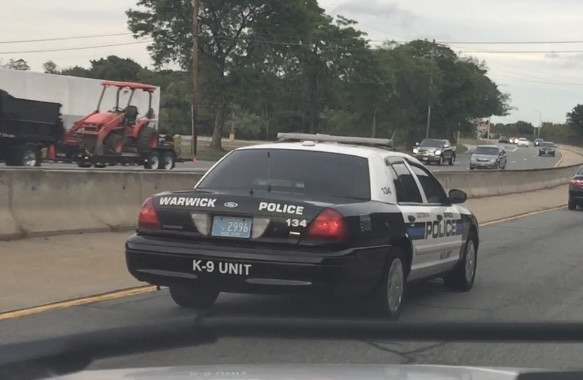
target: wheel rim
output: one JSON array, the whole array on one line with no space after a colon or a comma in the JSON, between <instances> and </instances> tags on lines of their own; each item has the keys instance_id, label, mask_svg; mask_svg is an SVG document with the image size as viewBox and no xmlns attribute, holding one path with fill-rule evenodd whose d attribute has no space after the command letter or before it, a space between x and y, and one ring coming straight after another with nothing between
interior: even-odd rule
<instances>
[{"instance_id":1,"label":"wheel rim","mask_svg":"<svg viewBox=\"0 0 583 380\"><path fill-rule=\"evenodd\" d=\"M123 141L120 141L116 143L115 148L115 153L119 154L120 153L122 152L123 148Z\"/></svg>"},{"instance_id":2,"label":"wheel rim","mask_svg":"<svg viewBox=\"0 0 583 380\"><path fill-rule=\"evenodd\" d=\"M393 313L397 311L401 304L403 292L404 278L403 272L403 268L401 260L397 258L398 259L393 260L389 269L387 285L387 298L388 306L389 310Z\"/></svg>"},{"instance_id":3,"label":"wheel rim","mask_svg":"<svg viewBox=\"0 0 583 380\"><path fill-rule=\"evenodd\" d=\"M160 160L158 156L156 155L154 155L150 157L149 162L152 169L156 169L159 168L160 164Z\"/></svg>"},{"instance_id":4,"label":"wheel rim","mask_svg":"<svg viewBox=\"0 0 583 380\"><path fill-rule=\"evenodd\" d=\"M24 165L30 167L34 167L36 164L36 160L37 160L35 152L31 151L27 151L24 153L23 162L24 160Z\"/></svg>"},{"instance_id":5,"label":"wheel rim","mask_svg":"<svg viewBox=\"0 0 583 380\"><path fill-rule=\"evenodd\" d=\"M172 169L172 167L173 161L171 156L168 155L164 157L163 161L163 165L164 169L168 170Z\"/></svg>"},{"instance_id":6,"label":"wheel rim","mask_svg":"<svg viewBox=\"0 0 583 380\"><path fill-rule=\"evenodd\" d=\"M472 281L475 274L476 260L476 256L474 244L472 240L469 240L467 246L466 250L465 271L466 279L468 282Z\"/></svg>"}]
</instances>

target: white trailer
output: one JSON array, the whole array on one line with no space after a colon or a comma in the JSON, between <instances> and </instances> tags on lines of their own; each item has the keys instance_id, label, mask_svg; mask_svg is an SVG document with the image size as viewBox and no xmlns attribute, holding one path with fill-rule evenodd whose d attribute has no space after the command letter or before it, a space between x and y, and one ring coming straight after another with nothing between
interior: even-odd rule
<instances>
[{"instance_id":1,"label":"white trailer","mask_svg":"<svg viewBox=\"0 0 583 380\"><path fill-rule=\"evenodd\" d=\"M100 79L92 79L27 71L0 69L0 90L6 91L13 96L18 98L62 104L61 111L64 125L68 130L74 122L94 111L98 103L102 88ZM138 108L141 117L148 112L148 94L136 92L132 101ZM152 95L152 106L155 120L159 114L160 94L160 87ZM101 104L102 109L115 106L115 91L109 91ZM119 103L124 104L122 96ZM129 91L123 95L128 95Z\"/></svg>"}]
</instances>

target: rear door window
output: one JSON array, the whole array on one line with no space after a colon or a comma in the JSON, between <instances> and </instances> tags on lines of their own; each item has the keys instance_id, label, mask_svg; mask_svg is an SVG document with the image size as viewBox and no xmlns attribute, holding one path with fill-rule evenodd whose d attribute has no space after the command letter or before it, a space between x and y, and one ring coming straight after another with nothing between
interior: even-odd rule
<instances>
[{"instance_id":1,"label":"rear door window","mask_svg":"<svg viewBox=\"0 0 583 380\"><path fill-rule=\"evenodd\" d=\"M397 203L422 203L422 198L417 184L412 174L404 163L395 163L389 166L392 174L397 195Z\"/></svg>"}]
</instances>

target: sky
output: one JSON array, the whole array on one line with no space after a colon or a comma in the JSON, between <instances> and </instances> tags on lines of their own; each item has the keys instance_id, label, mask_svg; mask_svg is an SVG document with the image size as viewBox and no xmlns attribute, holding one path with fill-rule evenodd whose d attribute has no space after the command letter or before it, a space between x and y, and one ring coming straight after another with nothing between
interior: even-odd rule
<instances>
[{"instance_id":1,"label":"sky","mask_svg":"<svg viewBox=\"0 0 583 380\"><path fill-rule=\"evenodd\" d=\"M488 75L499 87L501 91L510 94L512 110L507 117L492 117L492 122L508 123L523 120L539 125L539 121L561 123L565 122L565 114L578 104L583 104L583 0L418 0L396 1L368 0L320 0L319 4L330 15L341 15L358 21L358 28L366 33L373 47L387 40L405 42L416 39L426 39L449 45L461 57L474 57L485 63L489 70ZM42 63L51 59L61 68L77 65L88 68L90 60L112 55L133 59L144 66L152 66L146 47L148 42L136 40L128 33L125 11L135 6L137 0L31 0L10 2L6 0L2 5L3 18L0 24L0 62L21 58L25 59L34 71L42 71ZM29 42L33 40L74 37L89 35L106 35L92 38Z\"/></svg>"}]
</instances>

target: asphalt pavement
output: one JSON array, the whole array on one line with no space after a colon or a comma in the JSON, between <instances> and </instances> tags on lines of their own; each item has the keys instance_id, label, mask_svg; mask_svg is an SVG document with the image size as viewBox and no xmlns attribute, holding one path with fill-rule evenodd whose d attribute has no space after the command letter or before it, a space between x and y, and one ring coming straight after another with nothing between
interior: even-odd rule
<instances>
[{"instance_id":1,"label":"asphalt pavement","mask_svg":"<svg viewBox=\"0 0 583 380\"><path fill-rule=\"evenodd\" d=\"M505 147L507 154L507 163L506 170L514 170L533 169L550 168L554 167L561 158L561 153L558 151L556 157L547 156L538 156L538 147L531 146L518 148L516 145L510 144L500 144ZM431 164L427 167L432 171L468 171L470 162L471 150L466 152L457 152L456 161L453 166L446 164L442 166Z\"/></svg>"},{"instance_id":2,"label":"asphalt pavement","mask_svg":"<svg viewBox=\"0 0 583 380\"><path fill-rule=\"evenodd\" d=\"M482 228L476 282L473 290L467 293L452 293L445 290L440 281L436 280L411 286L401 320L424 322L443 321L583 321L583 258L581 230L583 211L569 211L565 209L543 213ZM526 367L583 368L583 344L466 343L432 342L408 342L373 340L338 341L315 339L223 338L212 344L109 359L93 363L91 368L109 368L176 365L265 363L407 363ZM0 342L7 343L156 321L172 324L172 319L195 313L175 307L166 290L153 293L0 321ZM222 294L212 311L213 315L336 317L363 317L363 311L354 304L332 299L320 299Z\"/></svg>"}]
</instances>

